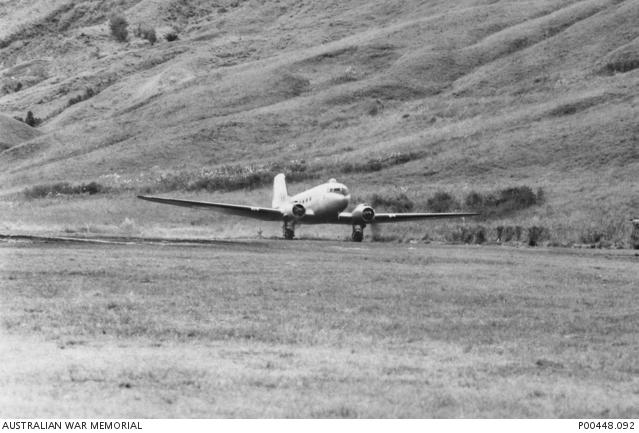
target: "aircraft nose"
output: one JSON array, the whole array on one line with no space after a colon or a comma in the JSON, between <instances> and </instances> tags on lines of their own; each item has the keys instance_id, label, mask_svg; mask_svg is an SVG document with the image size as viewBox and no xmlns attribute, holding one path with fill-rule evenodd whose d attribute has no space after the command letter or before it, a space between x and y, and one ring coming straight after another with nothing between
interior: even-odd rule
<instances>
[{"instance_id":1,"label":"aircraft nose","mask_svg":"<svg viewBox=\"0 0 639 433\"><path fill-rule=\"evenodd\" d=\"M340 204L342 207L342 209L345 209L348 205L350 201L350 195L345 195L347 196L342 196L340 203Z\"/></svg>"}]
</instances>

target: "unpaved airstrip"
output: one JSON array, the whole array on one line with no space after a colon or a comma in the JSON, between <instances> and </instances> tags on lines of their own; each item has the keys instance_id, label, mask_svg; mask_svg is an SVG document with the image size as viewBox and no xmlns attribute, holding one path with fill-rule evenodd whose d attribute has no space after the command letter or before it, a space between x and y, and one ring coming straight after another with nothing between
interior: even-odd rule
<instances>
[{"instance_id":1,"label":"unpaved airstrip","mask_svg":"<svg viewBox=\"0 0 639 433\"><path fill-rule=\"evenodd\" d=\"M639 257L632 251L515 248L319 241L157 242L114 240L83 242L36 239L6 239L0 243L0 390L0 417L590 417L639 417L639 312L638 305Z\"/></svg>"}]
</instances>

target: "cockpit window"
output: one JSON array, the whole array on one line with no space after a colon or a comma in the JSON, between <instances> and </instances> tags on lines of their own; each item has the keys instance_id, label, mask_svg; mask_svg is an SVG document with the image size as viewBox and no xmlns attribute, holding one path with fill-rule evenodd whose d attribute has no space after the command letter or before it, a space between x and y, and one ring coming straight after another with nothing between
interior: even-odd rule
<instances>
[{"instance_id":1,"label":"cockpit window","mask_svg":"<svg viewBox=\"0 0 639 433\"><path fill-rule=\"evenodd\" d=\"M341 186L337 186L335 187L331 187L329 188L329 192L335 193L343 195L347 195L348 193L348 189L347 191L346 187Z\"/></svg>"}]
</instances>

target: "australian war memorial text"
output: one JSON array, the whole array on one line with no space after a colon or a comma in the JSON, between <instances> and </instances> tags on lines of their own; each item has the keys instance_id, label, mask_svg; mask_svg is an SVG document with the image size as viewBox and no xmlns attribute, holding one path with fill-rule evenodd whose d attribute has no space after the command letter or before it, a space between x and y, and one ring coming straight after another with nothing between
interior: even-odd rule
<instances>
[{"instance_id":1,"label":"australian war memorial text","mask_svg":"<svg viewBox=\"0 0 639 433\"><path fill-rule=\"evenodd\" d=\"M2 421L2 430L46 430L48 429L55 430L141 430L140 421L64 421Z\"/></svg>"}]
</instances>

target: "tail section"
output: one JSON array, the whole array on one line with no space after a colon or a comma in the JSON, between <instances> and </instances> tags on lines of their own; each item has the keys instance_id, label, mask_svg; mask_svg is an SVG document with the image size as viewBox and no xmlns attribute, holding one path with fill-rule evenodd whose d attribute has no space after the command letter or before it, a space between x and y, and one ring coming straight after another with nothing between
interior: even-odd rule
<instances>
[{"instance_id":1,"label":"tail section","mask_svg":"<svg viewBox=\"0 0 639 433\"><path fill-rule=\"evenodd\" d=\"M285 174L281 173L275 176L273 186L273 191L272 208L278 208L287 202L288 198L287 189L285 179Z\"/></svg>"}]
</instances>

